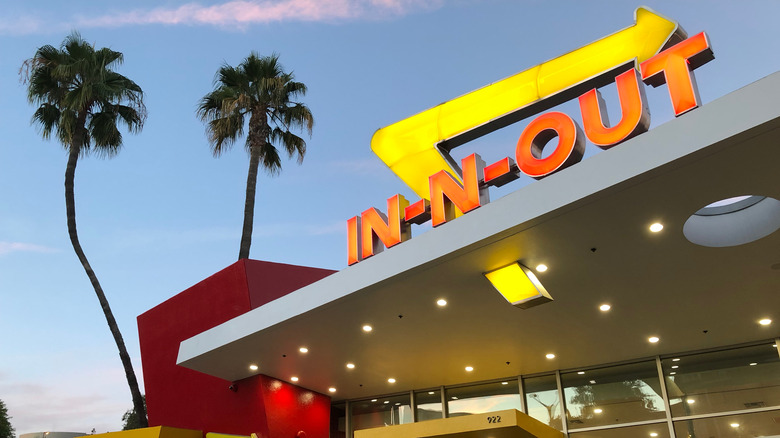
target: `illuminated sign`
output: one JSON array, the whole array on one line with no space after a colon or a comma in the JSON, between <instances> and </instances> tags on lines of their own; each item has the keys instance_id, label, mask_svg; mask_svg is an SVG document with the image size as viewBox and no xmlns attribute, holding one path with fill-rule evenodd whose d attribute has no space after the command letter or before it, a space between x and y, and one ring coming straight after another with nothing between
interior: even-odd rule
<instances>
[{"instance_id":1,"label":"illuminated sign","mask_svg":"<svg viewBox=\"0 0 780 438\"><path fill-rule=\"evenodd\" d=\"M387 199L387 215L373 207L348 220L348 261L350 265L411 238L410 225L431 221L435 227L489 202L488 186L500 186L518 178L520 173L540 179L579 162L583 156L586 138L600 148L607 149L647 130L651 121L644 92L644 83L656 87L666 83L674 111L678 116L699 106L700 102L691 71L714 58L709 41L703 32L688 39L677 23L641 7L636 10L634 25L573 51L378 130L371 140L372 150L422 199L412 204L399 194ZM486 134L549 109L578 97L584 130L569 115L554 111L540 114L528 124L519 137L513 158L507 157L487 166L476 153L464 158L458 170L449 154L453 148ZM610 125L598 87L616 83L622 118L615 125ZM543 157L542 150L551 147L552 152Z\"/></svg>"}]
</instances>

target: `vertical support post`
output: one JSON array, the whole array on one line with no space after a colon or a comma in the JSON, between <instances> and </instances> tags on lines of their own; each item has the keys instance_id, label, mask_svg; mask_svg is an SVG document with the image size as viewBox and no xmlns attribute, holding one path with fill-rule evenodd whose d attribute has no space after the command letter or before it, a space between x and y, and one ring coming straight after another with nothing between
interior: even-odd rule
<instances>
[{"instance_id":1,"label":"vertical support post","mask_svg":"<svg viewBox=\"0 0 780 438\"><path fill-rule=\"evenodd\" d=\"M775 338L774 340L774 344L777 352L780 357L780 338Z\"/></svg>"},{"instance_id":2,"label":"vertical support post","mask_svg":"<svg viewBox=\"0 0 780 438\"><path fill-rule=\"evenodd\" d=\"M518 382L518 391L519 389L521 411L526 414L528 413L525 401L525 394L523 381L522 376L517 376Z\"/></svg>"},{"instance_id":3,"label":"vertical support post","mask_svg":"<svg viewBox=\"0 0 780 438\"><path fill-rule=\"evenodd\" d=\"M416 399L415 394L413 390L410 390L410 406L412 419L412 423L414 423L418 422L417 415L416 403Z\"/></svg>"},{"instance_id":4,"label":"vertical support post","mask_svg":"<svg viewBox=\"0 0 780 438\"><path fill-rule=\"evenodd\" d=\"M448 418L449 416L448 408L445 391L445 387L441 385L440 389L442 408L442 418Z\"/></svg>"},{"instance_id":5,"label":"vertical support post","mask_svg":"<svg viewBox=\"0 0 780 438\"><path fill-rule=\"evenodd\" d=\"M560 370L556 370L555 375L557 388L559 399L559 405L561 410L562 430L563 434L568 437L568 420L566 412L565 402Z\"/></svg>"},{"instance_id":6,"label":"vertical support post","mask_svg":"<svg viewBox=\"0 0 780 438\"><path fill-rule=\"evenodd\" d=\"M657 371L661 388L661 394L664 404L665 409L668 428L670 437L675 438L676 437L672 420L671 412L667 389L661 361L660 356L656 356L655 360L656 360Z\"/></svg>"},{"instance_id":7,"label":"vertical support post","mask_svg":"<svg viewBox=\"0 0 780 438\"><path fill-rule=\"evenodd\" d=\"M348 438L353 438L353 432L351 402L346 400L345 405L345 436Z\"/></svg>"}]
</instances>

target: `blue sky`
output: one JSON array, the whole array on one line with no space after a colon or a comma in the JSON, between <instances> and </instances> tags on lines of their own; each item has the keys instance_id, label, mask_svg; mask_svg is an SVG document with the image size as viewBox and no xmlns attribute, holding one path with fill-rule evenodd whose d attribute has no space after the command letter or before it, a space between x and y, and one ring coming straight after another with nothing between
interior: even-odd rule
<instances>
[{"instance_id":1,"label":"blue sky","mask_svg":"<svg viewBox=\"0 0 780 438\"><path fill-rule=\"evenodd\" d=\"M66 233L63 184L66 156L59 143L43 140L30 122L32 111L19 78L19 67L42 44L58 45L73 28L87 40L125 53L125 63L118 70L142 86L150 116L141 135L126 134L123 152L110 161L91 157L80 160L76 178L77 215L81 242L108 295L140 377L141 371L135 316L235 261L238 251L248 159L241 144L217 160L210 155L202 123L193 114L199 98L211 90L214 73L223 62L237 64L252 51L280 54L282 63L310 88L305 100L317 119L304 164L286 161L279 177L260 177L251 258L335 269L346 267L346 220L373 205L384 209L385 198L399 192L416 201L416 197L371 153L368 142L376 129L557 56L633 24L634 4L626 1L474 0L282 0L189 3L175 0L123 2L44 1L5 3L0 25L0 273L0 397L8 406L18 433L52 430L106 431L119 429L121 414L132 406L118 357L92 289L71 248ZM778 56L780 3L775 0L658 1L645 4L680 23L691 35L704 30L710 35L716 59L695 72L705 103L780 69ZM511 154L524 122L520 122L456 150L456 158L477 150L489 163ZM665 87L648 90L653 127L673 117ZM524 178L490 194L494 199L531 181ZM561 109L577 119L576 107L569 104Z\"/></svg>"}]
</instances>

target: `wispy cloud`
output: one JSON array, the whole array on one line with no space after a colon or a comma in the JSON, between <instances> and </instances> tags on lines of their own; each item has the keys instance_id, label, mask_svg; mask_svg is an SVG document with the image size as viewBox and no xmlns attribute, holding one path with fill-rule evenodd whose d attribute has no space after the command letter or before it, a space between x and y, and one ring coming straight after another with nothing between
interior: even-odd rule
<instances>
[{"instance_id":1,"label":"wispy cloud","mask_svg":"<svg viewBox=\"0 0 780 438\"><path fill-rule=\"evenodd\" d=\"M372 158L335 161L327 163L320 167L327 169L333 173L342 174L346 172L350 174L372 176L388 170L387 166L377 157L370 157Z\"/></svg>"},{"instance_id":2,"label":"wispy cloud","mask_svg":"<svg viewBox=\"0 0 780 438\"><path fill-rule=\"evenodd\" d=\"M112 241L116 248L147 248L152 247L169 249L211 244L229 241L238 242L241 236L241 230L237 228L221 227L204 227L190 229L148 228L126 229ZM265 223L256 217L254 224L253 236L257 238L264 237L317 236L345 233L346 229L345 221L336 221L321 224L302 222L279 222Z\"/></svg>"},{"instance_id":3,"label":"wispy cloud","mask_svg":"<svg viewBox=\"0 0 780 438\"><path fill-rule=\"evenodd\" d=\"M29 243L19 242L10 242L0 241L0 255L5 255L10 253L19 252L53 253L59 251L58 249Z\"/></svg>"},{"instance_id":4,"label":"wispy cloud","mask_svg":"<svg viewBox=\"0 0 780 438\"><path fill-rule=\"evenodd\" d=\"M204 25L215 26L226 29L237 29L242 30L253 24L263 24L277 22L336 22L340 21L385 19L401 16L420 11L436 9L442 6L445 0L235 0L216 4L209 5L193 2L174 7L161 7L149 9L136 9L91 15L83 14L74 15L69 19L47 19L31 15L13 18L8 16L0 20L0 34L26 34L74 28L117 27L140 25Z\"/></svg>"},{"instance_id":5,"label":"wispy cloud","mask_svg":"<svg viewBox=\"0 0 780 438\"><path fill-rule=\"evenodd\" d=\"M32 380L28 375L16 375L11 379L0 379L0 391L12 417L12 423L17 430L17 434L54 430L88 432L94 427L99 433L119 429L121 424L121 415L132 406L121 366L110 366L103 364L82 364L82 370L64 369L63 374L45 375L38 375L41 381Z\"/></svg>"}]
</instances>

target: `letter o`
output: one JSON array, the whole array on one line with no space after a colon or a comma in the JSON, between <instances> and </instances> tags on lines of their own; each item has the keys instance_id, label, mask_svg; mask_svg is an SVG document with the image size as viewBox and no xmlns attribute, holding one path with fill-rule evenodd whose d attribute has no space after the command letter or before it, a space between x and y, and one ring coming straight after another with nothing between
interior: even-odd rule
<instances>
[{"instance_id":1,"label":"letter o","mask_svg":"<svg viewBox=\"0 0 780 438\"><path fill-rule=\"evenodd\" d=\"M525 174L535 179L539 179L577 163L582 159L585 147L584 134L576 122L566 114L559 112L550 112L541 115L529 123L522 133L518 141L516 149L516 159L519 169ZM555 137L559 138L554 150L548 157L542 158L542 152L546 145Z\"/></svg>"}]
</instances>

